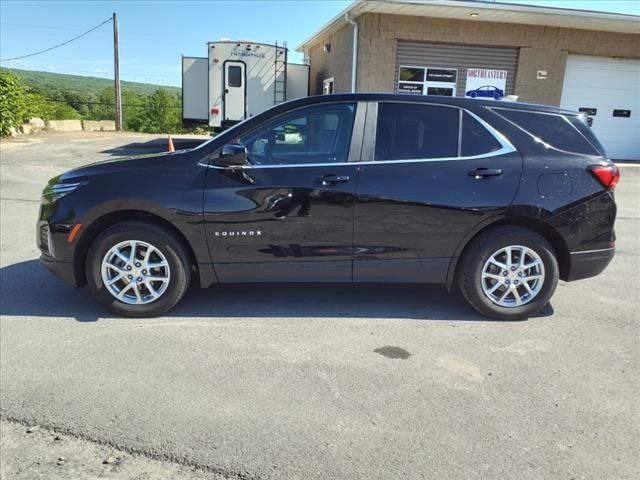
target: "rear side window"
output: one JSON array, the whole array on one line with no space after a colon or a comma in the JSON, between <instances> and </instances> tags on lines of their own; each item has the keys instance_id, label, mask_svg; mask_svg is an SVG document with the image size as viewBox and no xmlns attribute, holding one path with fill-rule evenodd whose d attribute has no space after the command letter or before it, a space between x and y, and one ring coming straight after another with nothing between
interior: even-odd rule
<instances>
[{"instance_id":1,"label":"rear side window","mask_svg":"<svg viewBox=\"0 0 640 480\"><path fill-rule=\"evenodd\" d=\"M463 116L461 156L469 156L484 155L501 149L501 145L496 139L488 130L469 114L465 112Z\"/></svg>"},{"instance_id":2,"label":"rear side window","mask_svg":"<svg viewBox=\"0 0 640 480\"><path fill-rule=\"evenodd\" d=\"M376 135L375 160L396 160L458 157L459 112L457 108L399 103L379 103Z\"/></svg>"},{"instance_id":3,"label":"rear side window","mask_svg":"<svg viewBox=\"0 0 640 480\"><path fill-rule=\"evenodd\" d=\"M575 153L593 155L599 155L599 153L571 123L565 116L557 114L549 114L524 111L501 109L495 109L495 112L510 120L535 137L557 149Z\"/></svg>"},{"instance_id":4,"label":"rear side window","mask_svg":"<svg viewBox=\"0 0 640 480\"><path fill-rule=\"evenodd\" d=\"M578 129L603 157L607 156L604 148L595 135L593 131L588 122L588 117L581 115L572 115L574 116L567 115L567 119L572 123L574 127Z\"/></svg>"}]
</instances>

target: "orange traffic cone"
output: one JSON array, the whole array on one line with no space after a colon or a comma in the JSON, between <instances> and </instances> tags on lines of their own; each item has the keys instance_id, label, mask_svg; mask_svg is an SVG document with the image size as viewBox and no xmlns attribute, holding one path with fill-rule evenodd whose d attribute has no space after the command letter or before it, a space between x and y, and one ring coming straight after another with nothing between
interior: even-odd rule
<instances>
[{"instance_id":1,"label":"orange traffic cone","mask_svg":"<svg viewBox=\"0 0 640 480\"><path fill-rule=\"evenodd\" d=\"M175 152L175 149L173 141L171 137L172 136L168 136L168 152Z\"/></svg>"}]
</instances>

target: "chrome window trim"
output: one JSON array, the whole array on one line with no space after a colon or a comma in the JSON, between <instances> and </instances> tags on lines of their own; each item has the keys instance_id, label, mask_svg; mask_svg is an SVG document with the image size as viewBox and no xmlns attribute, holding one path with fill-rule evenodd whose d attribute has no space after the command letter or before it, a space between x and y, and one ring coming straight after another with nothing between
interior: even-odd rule
<instances>
[{"instance_id":1,"label":"chrome window trim","mask_svg":"<svg viewBox=\"0 0 640 480\"><path fill-rule=\"evenodd\" d=\"M222 166L200 162L198 165L210 168L223 170L236 169L248 169L296 168L355 165L395 164L400 163L429 163L433 162L475 160L485 158L490 158L516 152L517 150L502 133L497 130L484 120L466 108L453 105L439 104L435 103L398 101L382 102L374 101L368 102L367 116L375 113L377 118L377 108L380 103L400 103L416 105L441 106L458 109L462 118L463 114L467 113L490 133L496 140L500 144L501 148L495 151L473 156L463 156L428 158L389 160L378 160L335 162L296 164L288 165L284 164L270 165L246 165L234 167ZM362 141L363 145L370 140L372 131L365 130ZM361 102L357 102L356 116L360 110ZM338 103L354 103L352 102L334 102ZM459 152L460 154L461 143L459 143ZM458 138L461 142L461 132ZM348 158L352 158L350 153ZM370 108L375 105L374 109Z\"/></svg>"},{"instance_id":2,"label":"chrome window trim","mask_svg":"<svg viewBox=\"0 0 640 480\"><path fill-rule=\"evenodd\" d=\"M344 162L339 162L317 163L285 165L286 164L270 165L246 165L234 167L230 167L199 163L199 165L211 168L224 170L235 169L260 169L283 168L295 168L331 166L344 166L349 165L353 166L364 165L390 164L411 163L426 163L448 161L456 161L473 160L485 158L489 158L515 152L515 148L511 147L511 149L505 148L484 154L471 156L459 157L447 157L427 159L382 160L378 161Z\"/></svg>"},{"instance_id":3,"label":"chrome window trim","mask_svg":"<svg viewBox=\"0 0 640 480\"><path fill-rule=\"evenodd\" d=\"M420 161L439 161L462 160L490 157L516 152L516 149L503 134L477 115L466 108L454 105L441 104L425 102L391 101L383 101L374 103L400 103L414 105L421 105L443 107L458 109L460 112L460 117L458 137L458 157L439 157L424 159L377 160L371 163L381 163L402 162L406 163ZM490 133L496 140L500 144L501 148L493 152L488 152L480 155L466 156L461 156L462 138L462 118L465 112L468 114ZM359 162L363 164L368 162Z\"/></svg>"}]
</instances>

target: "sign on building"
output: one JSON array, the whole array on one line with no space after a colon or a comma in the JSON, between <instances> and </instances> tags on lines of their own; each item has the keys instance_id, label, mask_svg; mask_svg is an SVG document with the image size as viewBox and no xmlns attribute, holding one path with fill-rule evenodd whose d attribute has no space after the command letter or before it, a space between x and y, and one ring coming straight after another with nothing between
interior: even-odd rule
<instances>
[{"instance_id":1,"label":"sign on building","mask_svg":"<svg viewBox=\"0 0 640 480\"><path fill-rule=\"evenodd\" d=\"M499 99L503 97L506 91L507 70L498 70L475 68L469 68L467 72L465 94L466 97L475 98L482 98Z\"/></svg>"},{"instance_id":2,"label":"sign on building","mask_svg":"<svg viewBox=\"0 0 640 480\"><path fill-rule=\"evenodd\" d=\"M400 66L399 72L398 93L419 94L446 96L456 96L457 69L426 67Z\"/></svg>"}]
</instances>

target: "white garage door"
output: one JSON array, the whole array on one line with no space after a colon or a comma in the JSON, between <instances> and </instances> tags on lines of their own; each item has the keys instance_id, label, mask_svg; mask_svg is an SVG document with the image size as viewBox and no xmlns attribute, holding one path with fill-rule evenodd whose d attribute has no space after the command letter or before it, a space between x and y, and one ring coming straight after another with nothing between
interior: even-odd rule
<instances>
[{"instance_id":1,"label":"white garage door","mask_svg":"<svg viewBox=\"0 0 640 480\"><path fill-rule=\"evenodd\" d=\"M592 114L594 131L605 148L610 158L615 159L640 160L640 60L574 55L568 55L561 101L562 107L574 110L593 110Z\"/></svg>"}]
</instances>

